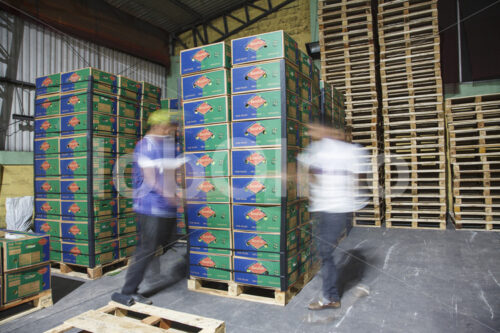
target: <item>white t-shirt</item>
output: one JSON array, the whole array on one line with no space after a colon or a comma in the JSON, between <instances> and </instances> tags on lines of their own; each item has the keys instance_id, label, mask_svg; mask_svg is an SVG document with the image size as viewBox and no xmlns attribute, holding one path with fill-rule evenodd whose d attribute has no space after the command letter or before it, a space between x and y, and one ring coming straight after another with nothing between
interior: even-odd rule
<instances>
[{"instance_id":1,"label":"white t-shirt","mask_svg":"<svg viewBox=\"0 0 500 333\"><path fill-rule=\"evenodd\" d=\"M360 191L358 178L360 174L366 174L370 171L366 152L361 146L331 139L322 139L322 140L314 142L302 153L298 157L298 161L304 166L309 169L309 173L313 175L310 179L309 185L310 207L310 212L315 212L320 211L334 213L340 213L357 211L366 205L367 197Z\"/></svg>"}]
</instances>

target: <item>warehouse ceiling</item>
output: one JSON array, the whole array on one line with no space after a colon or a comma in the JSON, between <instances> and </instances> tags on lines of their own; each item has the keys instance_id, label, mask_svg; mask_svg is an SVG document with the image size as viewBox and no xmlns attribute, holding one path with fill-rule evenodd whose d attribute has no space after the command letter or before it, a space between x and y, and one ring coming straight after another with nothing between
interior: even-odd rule
<instances>
[{"instance_id":1,"label":"warehouse ceiling","mask_svg":"<svg viewBox=\"0 0 500 333\"><path fill-rule=\"evenodd\" d=\"M245 4L255 2L247 0L104 0L109 4L136 17L141 19L161 28L170 33L176 35L187 30L193 25L200 24L218 17L229 11L239 8Z\"/></svg>"}]
</instances>

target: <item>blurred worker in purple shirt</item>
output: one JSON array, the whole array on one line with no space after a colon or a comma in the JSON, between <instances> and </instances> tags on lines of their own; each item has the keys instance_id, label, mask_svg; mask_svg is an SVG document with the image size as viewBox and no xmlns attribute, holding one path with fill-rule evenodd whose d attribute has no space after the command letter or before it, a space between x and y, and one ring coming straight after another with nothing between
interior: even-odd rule
<instances>
[{"instance_id":1,"label":"blurred worker in purple shirt","mask_svg":"<svg viewBox=\"0 0 500 333\"><path fill-rule=\"evenodd\" d=\"M172 113L167 110L157 110L151 114L148 120L149 129L143 139L138 142L134 152L133 190L134 200L133 208L137 216L139 231L139 239L133 260L127 271L125 282L119 297L129 303L137 302L152 304L150 300L138 293L139 286L143 280L147 269L153 260L158 247L163 245L166 240L172 240L176 232L176 212L178 201L176 197L175 169L182 165L182 160L175 158L175 135L178 124ZM156 260L155 265L160 264Z\"/></svg>"}]
</instances>

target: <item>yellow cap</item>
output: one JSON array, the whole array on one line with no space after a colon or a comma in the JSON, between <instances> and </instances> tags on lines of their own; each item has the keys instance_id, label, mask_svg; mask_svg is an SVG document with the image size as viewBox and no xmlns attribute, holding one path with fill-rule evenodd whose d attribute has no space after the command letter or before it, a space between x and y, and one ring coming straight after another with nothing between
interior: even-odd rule
<instances>
[{"instance_id":1,"label":"yellow cap","mask_svg":"<svg viewBox=\"0 0 500 333\"><path fill-rule=\"evenodd\" d=\"M149 119L148 117L147 123L149 126L167 124L178 124L179 114L178 116L178 111L175 111L167 109L159 109L161 110L157 110L150 114Z\"/></svg>"}]
</instances>

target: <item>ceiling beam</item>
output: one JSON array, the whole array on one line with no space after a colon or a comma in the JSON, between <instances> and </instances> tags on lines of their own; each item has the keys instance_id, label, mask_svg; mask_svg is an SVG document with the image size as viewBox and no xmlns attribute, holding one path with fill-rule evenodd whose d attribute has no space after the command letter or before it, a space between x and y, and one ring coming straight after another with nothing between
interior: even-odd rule
<instances>
[{"instance_id":1,"label":"ceiling beam","mask_svg":"<svg viewBox=\"0 0 500 333\"><path fill-rule=\"evenodd\" d=\"M277 1L267 0L268 8L263 8L254 4L255 1L247 1L242 5L229 11L227 11L215 18L203 21L203 22L189 26L189 29L184 29L179 32L173 34L180 40L180 34L190 31L195 48L199 43L200 40L202 44L208 44L222 41L235 34L265 17L275 12L296 0L275 0ZM219 29L214 27L213 21L221 17L224 25L224 32ZM243 8L245 14L243 19L237 17L232 14L233 11ZM239 23L239 25L230 30L228 27L228 17ZM249 10L251 7L262 12L258 16L251 18ZM208 30L211 30L217 33L217 36L210 39L208 37Z\"/></svg>"}]
</instances>

